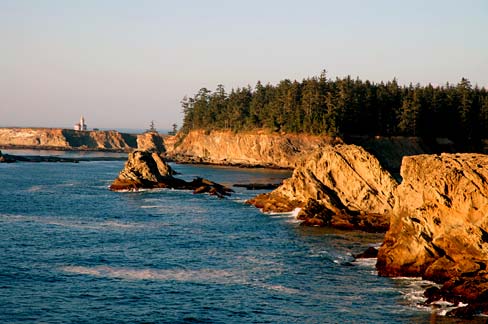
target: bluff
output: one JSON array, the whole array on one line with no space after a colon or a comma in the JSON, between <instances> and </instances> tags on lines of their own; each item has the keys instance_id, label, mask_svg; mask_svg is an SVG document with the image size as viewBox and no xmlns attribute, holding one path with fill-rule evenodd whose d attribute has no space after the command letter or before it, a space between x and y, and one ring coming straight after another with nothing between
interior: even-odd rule
<instances>
[{"instance_id":1,"label":"bluff","mask_svg":"<svg viewBox=\"0 0 488 324\"><path fill-rule=\"evenodd\" d=\"M161 157L158 153L146 151L137 151L129 153L127 161L116 179L114 180L109 189L113 191L136 191L140 189L169 188L173 189L192 190L196 193L208 193L222 198L229 195L232 190L212 181L201 178L197 178L190 182L174 177L173 176L174 172L171 168Z\"/></svg>"},{"instance_id":2,"label":"bluff","mask_svg":"<svg viewBox=\"0 0 488 324\"><path fill-rule=\"evenodd\" d=\"M262 131L235 133L231 131L215 131L207 132L203 130L194 130L186 134L178 134L176 138L168 138L164 140L168 156L177 161L183 162L206 163L224 165L261 166L283 168L294 168L298 163L302 155L307 154L322 145L329 144L337 140L326 136L269 133Z\"/></svg>"},{"instance_id":3,"label":"bluff","mask_svg":"<svg viewBox=\"0 0 488 324\"><path fill-rule=\"evenodd\" d=\"M49 128L0 128L0 147L17 148L51 149L58 150L87 150L130 151L139 148L157 151L164 151L163 139L161 135L152 133L150 134L131 134L121 133L117 131L76 131L67 129Z\"/></svg>"},{"instance_id":4,"label":"bluff","mask_svg":"<svg viewBox=\"0 0 488 324\"><path fill-rule=\"evenodd\" d=\"M394 198L393 193L397 185L390 173L383 168L375 157L359 146L339 144L334 146L330 145L319 148L304 157L295 169L291 178L284 181L280 187L269 193L259 195L247 202L267 212L286 212L291 211L295 208L303 208L297 218L304 220L303 224L308 225L331 226L349 229L361 229L371 231L386 231L389 223L389 215L394 205Z\"/></svg>"},{"instance_id":5,"label":"bluff","mask_svg":"<svg viewBox=\"0 0 488 324\"><path fill-rule=\"evenodd\" d=\"M484 307L479 303L488 301L488 274L487 270L488 258L488 156L480 154L443 154L439 155L423 155L404 157L401 169L402 183L398 186L390 227L379 250L377 265L380 276L419 276L441 283L445 282L442 292L444 298L460 298L478 310L488 311L488 303Z\"/></svg>"}]
</instances>

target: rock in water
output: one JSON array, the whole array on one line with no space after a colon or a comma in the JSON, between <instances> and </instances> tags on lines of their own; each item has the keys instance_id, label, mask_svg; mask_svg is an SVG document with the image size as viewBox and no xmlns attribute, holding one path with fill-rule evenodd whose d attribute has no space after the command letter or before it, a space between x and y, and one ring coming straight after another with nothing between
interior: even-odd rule
<instances>
[{"instance_id":1,"label":"rock in water","mask_svg":"<svg viewBox=\"0 0 488 324\"><path fill-rule=\"evenodd\" d=\"M124 168L110 186L110 190L115 191L137 190L139 189L166 188L194 190L194 193L207 193L221 197L228 196L232 190L212 181L200 178L194 180L189 182L173 177L174 172L168 164L163 160L159 154L146 151L136 151L129 154L128 160L125 164Z\"/></svg>"},{"instance_id":2,"label":"rock in water","mask_svg":"<svg viewBox=\"0 0 488 324\"><path fill-rule=\"evenodd\" d=\"M394 193L397 183L389 173L383 168L375 157L357 145L340 145L332 146L328 145L318 149L304 158L295 170L291 178L284 181L282 186L270 193L260 195L247 202L267 212L288 212L297 207L303 208L298 217L303 220L305 225L331 226L349 229L361 229L371 231L387 231L389 222L389 213L393 210L394 200Z\"/></svg>"},{"instance_id":3,"label":"rock in water","mask_svg":"<svg viewBox=\"0 0 488 324\"><path fill-rule=\"evenodd\" d=\"M486 271L488 260L488 156L479 154L441 154L404 157L401 170L403 181L397 189L397 196L390 227L379 251L377 266L380 276L420 276L438 282L448 281L442 290L446 296L451 295L463 296L467 302L480 302L479 296L488 296L488 275ZM472 293L474 285L476 294Z\"/></svg>"},{"instance_id":4,"label":"rock in water","mask_svg":"<svg viewBox=\"0 0 488 324\"><path fill-rule=\"evenodd\" d=\"M163 187L158 184L162 183L165 178L171 177L172 173L171 169L162 159L157 153L151 153L147 151L134 151L136 152L129 153L127 162L125 164L124 168L119 175L110 186L110 189L115 191L120 190L136 190L142 188L152 188Z\"/></svg>"}]
</instances>

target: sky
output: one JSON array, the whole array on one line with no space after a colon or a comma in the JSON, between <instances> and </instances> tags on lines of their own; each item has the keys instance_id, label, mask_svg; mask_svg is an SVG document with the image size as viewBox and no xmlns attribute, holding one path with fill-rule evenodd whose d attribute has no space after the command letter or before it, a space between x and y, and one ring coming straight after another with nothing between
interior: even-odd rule
<instances>
[{"instance_id":1,"label":"sky","mask_svg":"<svg viewBox=\"0 0 488 324\"><path fill-rule=\"evenodd\" d=\"M326 70L330 78L350 76L377 82L397 79L400 84L418 83L440 85L459 82L462 77L468 78L473 85L488 87L488 1L484 0L420 0L398 1L384 0L298 1L250 0L246 1L134 0L0 0L0 127L71 127L83 114L89 128L122 128L145 129L153 119L157 129L170 129L173 122L181 126L182 120L181 98L194 95L202 87L214 90L221 83L229 93L232 88L254 85L258 82L275 84L284 79L297 80L315 76Z\"/></svg>"}]
</instances>

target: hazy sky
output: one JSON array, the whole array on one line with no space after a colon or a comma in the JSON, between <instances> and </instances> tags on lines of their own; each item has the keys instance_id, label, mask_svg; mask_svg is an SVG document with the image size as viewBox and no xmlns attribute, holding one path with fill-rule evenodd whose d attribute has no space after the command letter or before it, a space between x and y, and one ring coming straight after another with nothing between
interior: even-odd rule
<instances>
[{"instance_id":1,"label":"hazy sky","mask_svg":"<svg viewBox=\"0 0 488 324\"><path fill-rule=\"evenodd\" d=\"M318 74L325 68L331 78L349 75L378 82L396 77L400 83L457 83L462 76L470 79L472 83L488 87L488 0L344 1L279 0L218 1L80 0L0 0L0 126L26 126L71 127L83 113L89 127L112 128L147 128L152 119L158 128L169 128L172 123L181 124L180 100L186 95L193 96L202 86L214 90L221 82L229 92L232 87L254 86L257 80L273 84L285 78L300 80Z\"/></svg>"}]
</instances>

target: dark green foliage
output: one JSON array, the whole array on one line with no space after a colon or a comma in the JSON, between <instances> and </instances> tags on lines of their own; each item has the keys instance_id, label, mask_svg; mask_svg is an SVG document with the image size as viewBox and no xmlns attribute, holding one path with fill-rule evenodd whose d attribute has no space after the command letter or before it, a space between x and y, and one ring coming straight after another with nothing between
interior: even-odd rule
<instances>
[{"instance_id":1,"label":"dark green foliage","mask_svg":"<svg viewBox=\"0 0 488 324\"><path fill-rule=\"evenodd\" d=\"M184 98L182 104L184 115L183 131L194 129L216 130L229 129L237 132L245 130L264 129L294 133L321 134L336 136L350 135L417 136L430 138L447 137L473 147L483 138L487 137L488 127L488 94L484 88L472 87L470 81L464 78L455 86L448 84L439 87L414 85L400 86L395 79L386 83L374 83L349 77L333 80L327 79L325 71L319 77L306 78L300 82L285 79L275 86L258 82L254 88L248 87L233 89L228 95L221 84L212 92L203 87L193 98Z\"/></svg>"}]
</instances>

